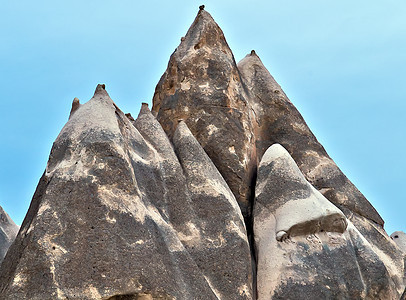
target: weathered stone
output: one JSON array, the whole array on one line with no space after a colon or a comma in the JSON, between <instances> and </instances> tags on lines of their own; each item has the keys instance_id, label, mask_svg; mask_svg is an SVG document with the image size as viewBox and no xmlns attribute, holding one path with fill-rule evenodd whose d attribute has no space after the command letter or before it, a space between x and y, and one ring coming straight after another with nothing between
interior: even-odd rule
<instances>
[{"instance_id":1,"label":"weathered stone","mask_svg":"<svg viewBox=\"0 0 406 300\"><path fill-rule=\"evenodd\" d=\"M259 166L256 189L255 207L259 205L274 215L276 223L276 239L282 241L291 237L301 235L306 235L319 232L336 232L343 233L347 226L347 221L343 213L308 183L287 151L280 144L273 144L265 153Z\"/></svg>"},{"instance_id":2,"label":"weathered stone","mask_svg":"<svg viewBox=\"0 0 406 300\"><path fill-rule=\"evenodd\" d=\"M137 119L133 122L120 111L108 95L103 86L99 85L93 98L78 108L62 130L53 146L47 168L40 182L21 230L6 259L0 272L0 298L7 299L216 299L252 299L250 252L243 220L234 197L221 177L196 140L192 141L191 148L195 155L195 162L203 172L197 179L187 178L167 136L158 122L144 104ZM187 189L200 182L207 185L207 195ZM179 144L190 143L192 137L181 134ZM204 202L211 203L212 214L202 208ZM211 182L206 176L213 176L216 180ZM184 159L190 159L187 154L183 154Z\"/></svg>"},{"instance_id":3,"label":"weathered stone","mask_svg":"<svg viewBox=\"0 0 406 300\"><path fill-rule=\"evenodd\" d=\"M75 97L72 103L72 106L71 111L69 116L69 120L70 119L76 110L80 107L80 103L79 99Z\"/></svg>"},{"instance_id":4,"label":"weathered stone","mask_svg":"<svg viewBox=\"0 0 406 300\"><path fill-rule=\"evenodd\" d=\"M351 222L345 219L344 215L308 183L286 150L279 145L273 145L266 152L262 158L259 168L256 189L256 198L253 211L255 244L257 256L257 283L258 299L302 299L304 294L309 299L398 299L404 288L402 281L403 265L400 260L392 260L378 248L368 242ZM282 237L290 237L279 239L281 230L287 232ZM370 222L363 217L364 222Z\"/></svg>"},{"instance_id":5,"label":"weathered stone","mask_svg":"<svg viewBox=\"0 0 406 300\"><path fill-rule=\"evenodd\" d=\"M404 299L406 255L402 250L405 235L394 233L391 240L383 228L383 220L371 205L338 168L314 136L299 113L253 51L237 65L221 30L202 5L193 24L171 57L167 69L156 88L153 101L153 111L144 103L136 120L129 114L123 114L109 97L103 85L99 85L93 98L84 105L74 98L69 120L54 143L46 170L40 181L21 229L5 258L0 271L0 299L227 299L299 299L381 299Z\"/></svg>"},{"instance_id":6,"label":"weathered stone","mask_svg":"<svg viewBox=\"0 0 406 300\"><path fill-rule=\"evenodd\" d=\"M390 237L402 251L406 253L406 234L402 231L396 231L390 235Z\"/></svg>"},{"instance_id":7,"label":"weathered stone","mask_svg":"<svg viewBox=\"0 0 406 300\"><path fill-rule=\"evenodd\" d=\"M191 241L187 248L203 273L210 283L219 299L252 299L252 285L250 249L243 219L236 200L230 189L219 172L183 121L178 125L174 134L173 143L185 174L193 205L202 233L198 239Z\"/></svg>"},{"instance_id":8,"label":"weathered stone","mask_svg":"<svg viewBox=\"0 0 406 300\"><path fill-rule=\"evenodd\" d=\"M156 113L158 120L171 139L179 119L183 119L194 135L218 169L235 195L245 217L249 216L251 183L255 166L255 148L251 123L251 112L245 98L245 93L233 55L220 28L206 10L199 10L198 14L183 40L172 55L167 68L156 88L153 100L153 106L152 111Z\"/></svg>"},{"instance_id":9,"label":"weathered stone","mask_svg":"<svg viewBox=\"0 0 406 300\"><path fill-rule=\"evenodd\" d=\"M308 181L315 187L328 199L346 213L347 217L353 212L357 213L383 226L383 220L374 208L362 194L347 178L328 155L325 150L312 133L301 115L288 98L279 85L264 66L254 51L237 64L243 81L249 92L249 102L255 113L255 136L257 149L258 161L269 146L275 143L279 143L287 149Z\"/></svg>"},{"instance_id":10,"label":"weathered stone","mask_svg":"<svg viewBox=\"0 0 406 300\"><path fill-rule=\"evenodd\" d=\"M177 232L160 212L151 194L144 194L146 186L139 185L155 178L154 172L159 173L159 165L155 159L156 153L120 110L115 105L102 86L98 86L92 99L77 110L62 130L53 146L46 171L41 180L21 229L5 259L0 274L0 299L106 299L110 297L120 299L121 295L132 296L144 294L156 295L151 298L168 299L199 299L216 299L215 294L180 240Z\"/></svg>"},{"instance_id":11,"label":"weathered stone","mask_svg":"<svg viewBox=\"0 0 406 300\"><path fill-rule=\"evenodd\" d=\"M406 300L406 288L402 295L400 299L401 300Z\"/></svg>"},{"instance_id":12,"label":"weathered stone","mask_svg":"<svg viewBox=\"0 0 406 300\"><path fill-rule=\"evenodd\" d=\"M19 228L4 210L0 205L0 265L10 246L14 240L18 232Z\"/></svg>"},{"instance_id":13,"label":"weathered stone","mask_svg":"<svg viewBox=\"0 0 406 300\"><path fill-rule=\"evenodd\" d=\"M252 299L252 273L250 261L250 251L243 219L237 203L234 196L214 165L203 149L183 122L179 124L174 134L173 143L180 162L179 163L171 144L162 127L149 110L147 104L143 103L140 113L134 125L145 138L155 149L159 157L160 167L162 175L154 185L158 186L162 183L166 188L161 196L154 194L158 189L145 183L145 193L150 193L152 198L168 198L167 208L177 208L163 213L168 216L168 220L177 231L183 244L194 260L215 293L221 299ZM157 208L163 205L156 204Z\"/></svg>"}]
</instances>

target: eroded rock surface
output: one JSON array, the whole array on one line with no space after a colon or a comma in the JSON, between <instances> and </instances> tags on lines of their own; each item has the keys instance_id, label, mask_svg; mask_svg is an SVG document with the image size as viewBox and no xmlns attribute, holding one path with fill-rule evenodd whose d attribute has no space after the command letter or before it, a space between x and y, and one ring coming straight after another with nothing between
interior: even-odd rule
<instances>
[{"instance_id":1,"label":"eroded rock surface","mask_svg":"<svg viewBox=\"0 0 406 300\"><path fill-rule=\"evenodd\" d=\"M217 247L203 248L198 244L194 252L188 250L196 239L206 239L206 230L213 230L211 226L202 227L214 217L195 217L194 210L183 171L163 130L159 131L159 124L145 108L136 122L137 130L109 97L103 86L99 85L93 98L78 108L62 130L53 146L47 168L40 182L20 232L6 257L0 273L0 299L116 299L169 299L218 299L218 293L225 299L251 299L249 248L241 217L232 205L218 207L227 214L223 217L225 225L235 221L235 228L222 228L222 240L212 240ZM221 255L235 255L236 264L227 266L230 278L214 276L215 270L221 269ZM208 270L201 270L199 256L204 256ZM230 200L229 191L222 197ZM237 282L232 281L236 276L243 279ZM221 199L223 190L219 190L218 195ZM213 232L209 232L207 238L211 237Z\"/></svg>"},{"instance_id":2,"label":"eroded rock surface","mask_svg":"<svg viewBox=\"0 0 406 300\"><path fill-rule=\"evenodd\" d=\"M153 111L167 134L172 137L179 119L183 119L225 179L235 196L245 217L249 216L250 206L250 193L255 164L255 148L251 123L251 114L233 55L225 39L222 31L207 11L200 10L196 18L182 41L170 58L168 67L157 86L153 100Z\"/></svg>"},{"instance_id":3,"label":"eroded rock surface","mask_svg":"<svg viewBox=\"0 0 406 300\"><path fill-rule=\"evenodd\" d=\"M93 98L84 105L74 98L69 120L54 143L46 170L40 181L21 229L5 258L0 271L0 299L253 299L289 299L353 299L399 299L405 288L405 255L383 229L383 221L374 208L338 168L314 136L299 113L253 51L237 65L220 28L201 5L195 21L171 57L167 69L156 87L152 114L144 103L136 120L129 114L124 115L110 98L103 85L99 85Z\"/></svg>"},{"instance_id":4,"label":"eroded rock surface","mask_svg":"<svg viewBox=\"0 0 406 300\"><path fill-rule=\"evenodd\" d=\"M19 228L10 217L4 210L0 205L0 265L10 246L14 240L18 232Z\"/></svg>"},{"instance_id":5,"label":"eroded rock surface","mask_svg":"<svg viewBox=\"0 0 406 300\"><path fill-rule=\"evenodd\" d=\"M280 241L288 238L292 236L304 235L321 232L336 232L343 233L347 226L347 220L343 213L308 183L287 151L280 144L273 144L265 153L259 166L256 189L256 195L254 207L266 208L266 210L273 214L276 222L276 239Z\"/></svg>"},{"instance_id":6,"label":"eroded rock surface","mask_svg":"<svg viewBox=\"0 0 406 300\"><path fill-rule=\"evenodd\" d=\"M402 231L396 231L390 235L391 238L397 245L402 251L406 253L406 234Z\"/></svg>"},{"instance_id":7,"label":"eroded rock surface","mask_svg":"<svg viewBox=\"0 0 406 300\"><path fill-rule=\"evenodd\" d=\"M289 154L282 146L275 144L266 151L259 166L256 190L256 196L253 214L254 222L255 247L257 256L257 283L258 299L301 299L305 294L307 299L398 299L403 290L403 267L402 256L392 247L393 257L390 257L380 249L369 243L351 222L347 220L342 212L325 198L307 182Z\"/></svg>"},{"instance_id":8,"label":"eroded rock surface","mask_svg":"<svg viewBox=\"0 0 406 300\"><path fill-rule=\"evenodd\" d=\"M374 208L362 194L347 178L328 155L325 150L310 130L303 118L288 98L279 85L264 66L256 53L252 52L237 64L244 82L249 92L249 102L255 112L256 141L258 161L269 146L275 143L281 144L292 156L308 181L333 203L338 206L348 215L348 210L355 212L383 226L383 220Z\"/></svg>"},{"instance_id":9,"label":"eroded rock surface","mask_svg":"<svg viewBox=\"0 0 406 300\"><path fill-rule=\"evenodd\" d=\"M234 195L213 163L182 120L174 133L173 143L186 177L193 207L196 214L196 219L200 221L201 233L199 239L188 241L188 249L202 271L209 280L219 299L252 299L252 282L249 245L242 215ZM237 285L239 296L234 292Z\"/></svg>"}]
</instances>

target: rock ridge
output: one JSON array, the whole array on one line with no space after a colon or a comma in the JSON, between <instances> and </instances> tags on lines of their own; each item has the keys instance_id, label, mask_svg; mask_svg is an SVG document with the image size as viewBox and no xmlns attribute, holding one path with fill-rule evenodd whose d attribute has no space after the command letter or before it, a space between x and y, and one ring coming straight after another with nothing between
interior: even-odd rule
<instances>
[{"instance_id":1,"label":"rock ridge","mask_svg":"<svg viewBox=\"0 0 406 300\"><path fill-rule=\"evenodd\" d=\"M156 86L151 112L147 103L143 103L136 119L122 112L107 92L104 84L97 85L93 98L83 104L75 97L67 122L53 144L45 172L40 180L23 223L14 241L18 229L1 209L0 227L11 245L0 268L0 299L225 299L300 299L304 297L311 299L404 299L406 278L404 232L394 232L390 238L383 228L384 222L372 205L339 169L313 134L301 115L263 64L254 50L237 64L221 29L202 5L192 25L170 58L167 69Z\"/></svg>"}]
</instances>

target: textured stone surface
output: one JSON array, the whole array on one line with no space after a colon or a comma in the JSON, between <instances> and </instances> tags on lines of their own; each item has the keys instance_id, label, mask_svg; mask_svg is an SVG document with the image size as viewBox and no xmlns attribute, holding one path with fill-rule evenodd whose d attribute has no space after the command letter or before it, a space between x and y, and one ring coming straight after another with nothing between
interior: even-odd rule
<instances>
[{"instance_id":1,"label":"textured stone surface","mask_svg":"<svg viewBox=\"0 0 406 300\"><path fill-rule=\"evenodd\" d=\"M203 149L191 133L185 123L181 122L174 133L173 144L180 162L179 163L171 144L161 126L149 110L146 104L143 104L140 114L134 124L139 131L154 147L159 155L162 172L161 179L166 189L161 195L165 195L171 202L178 201L177 210L168 213L170 223L180 234L180 238L185 247L198 266L212 289L220 299L252 299L252 273L250 259L250 251L244 221L234 196L218 171ZM156 193L157 188L153 186L146 186L145 193ZM153 198L163 198L159 194ZM183 228L188 229L185 233ZM159 182L153 184L158 186ZM182 211L178 207L183 207Z\"/></svg>"},{"instance_id":2,"label":"textured stone surface","mask_svg":"<svg viewBox=\"0 0 406 300\"><path fill-rule=\"evenodd\" d=\"M398 299L403 290L403 267L402 256L393 248L394 260L380 249L369 243L351 222L344 219L344 215L308 183L285 149L278 145L273 145L266 151L259 166L256 190L256 197L253 214L254 224L255 247L257 255L257 283L258 299L302 299L304 294L309 299ZM281 229L287 232L289 237L280 242L278 236ZM364 222L368 221L361 217Z\"/></svg>"},{"instance_id":3,"label":"textured stone surface","mask_svg":"<svg viewBox=\"0 0 406 300\"><path fill-rule=\"evenodd\" d=\"M396 231L390 235L391 238L397 245L402 251L406 253L406 234L402 231Z\"/></svg>"},{"instance_id":4,"label":"textured stone surface","mask_svg":"<svg viewBox=\"0 0 406 300\"><path fill-rule=\"evenodd\" d=\"M201 235L196 241L191 241L188 250L194 258L198 265L209 281L219 299L252 299L252 284L250 251L243 219L236 200L230 189L217 169L190 131L184 122L180 122L174 134L173 143L186 177L188 188L190 192L193 207L196 213L196 220L200 221ZM235 293L237 285L238 294Z\"/></svg>"},{"instance_id":5,"label":"textured stone surface","mask_svg":"<svg viewBox=\"0 0 406 300\"><path fill-rule=\"evenodd\" d=\"M254 126L256 130L255 136L257 148L258 162L267 148L277 142L287 149L309 182L321 192L325 197L338 206L348 215L350 210L370 219L383 226L383 221L374 208L362 194L347 178L328 155L325 150L312 133L303 118L265 67L254 51L239 62L238 66L244 83L249 91L249 102L255 112L255 121Z\"/></svg>"},{"instance_id":6,"label":"textured stone surface","mask_svg":"<svg viewBox=\"0 0 406 300\"><path fill-rule=\"evenodd\" d=\"M223 33L208 12L201 9L186 35L171 57L167 68L156 88L153 100L153 111L167 134L172 138L178 119L183 119L218 169L230 187L240 205L244 216L248 216L250 208L250 187L255 165L255 148L251 123L251 116L238 70L232 53L224 37Z\"/></svg>"},{"instance_id":7,"label":"textured stone surface","mask_svg":"<svg viewBox=\"0 0 406 300\"><path fill-rule=\"evenodd\" d=\"M220 28L201 5L195 21L171 57L167 69L156 87L152 113L144 102L136 120L129 114L123 114L109 97L103 85L99 85L93 98L84 105L74 98L69 120L54 143L46 170L40 181L21 229L5 258L0 271L0 299L227 299L299 299L404 299L406 255L401 251L405 234L389 237L383 228L383 220L371 205L338 168L311 132L300 114L253 51L237 65Z\"/></svg>"},{"instance_id":8,"label":"textured stone surface","mask_svg":"<svg viewBox=\"0 0 406 300\"><path fill-rule=\"evenodd\" d=\"M3 260L4 256L6 255L7 251L14 240L18 232L19 228L9 216L3 209L0 205L0 265Z\"/></svg>"},{"instance_id":9,"label":"textured stone surface","mask_svg":"<svg viewBox=\"0 0 406 300\"><path fill-rule=\"evenodd\" d=\"M342 212L308 183L287 151L280 144L273 144L265 153L259 166L256 189L256 194L254 210L256 206L264 207L274 215L276 223L276 240L284 240L292 236L305 235L322 231L343 233L347 226L346 218Z\"/></svg>"},{"instance_id":10,"label":"textured stone surface","mask_svg":"<svg viewBox=\"0 0 406 300\"><path fill-rule=\"evenodd\" d=\"M200 225L205 222L204 218L195 218L182 169L163 131L157 132L149 120L140 120L135 124L149 139L144 138L112 101L103 87L99 85L93 98L77 109L59 135L53 146L46 171L41 179L20 232L6 257L0 273L0 299L143 299L217 299L216 294L222 285L216 278L201 271L194 257L187 249L196 236L204 236L205 232ZM249 252L240 215L233 209L229 214L235 217L225 220L237 222L236 228L224 229L226 245L205 251L212 251L217 263L221 265L221 254L229 254L231 250L245 253L238 264L229 268L231 276L245 277L245 285L232 287L233 283L227 284L228 299L250 298L250 262L246 257ZM150 143L151 139L159 142L157 149ZM142 131L144 124L151 132ZM205 261L213 264L212 256ZM162 158L171 151L172 155ZM166 173L173 170L180 173Z\"/></svg>"}]
</instances>

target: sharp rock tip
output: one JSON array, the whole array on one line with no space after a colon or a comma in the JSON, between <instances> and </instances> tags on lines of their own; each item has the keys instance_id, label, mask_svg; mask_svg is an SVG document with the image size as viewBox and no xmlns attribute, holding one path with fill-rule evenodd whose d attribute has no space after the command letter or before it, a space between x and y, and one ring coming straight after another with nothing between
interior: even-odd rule
<instances>
[{"instance_id":1,"label":"sharp rock tip","mask_svg":"<svg viewBox=\"0 0 406 300\"><path fill-rule=\"evenodd\" d=\"M200 12L201 11L204 10L205 6L206 5L202 5L200 6L199 7Z\"/></svg>"},{"instance_id":2,"label":"sharp rock tip","mask_svg":"<svg viewBox=\"0 0 406 300\"><path fill-rule=\"evenodd\" d=\"M131 113L126 113L125 115L130 121L134 121L136 120L132 117Z\"/></svg>"},{"instance_id":3,"label":"sharp rock tip","mask_svg":"<svg viewBox=\"0 0 406 300\"><path fill-rule=\"evenodd\" d=\"M80 102L78 98L76 97L75 97L72 102L72 105L69 117L69 120L73 114L80 106Z\"/></svg>"},{"instance_id":4,"label":"sharp rock tip","mask_svg":"<svg viewBox=\"0 0 406 300\"><path fill-rule=\"evenodd\" d=\"M100 91L105 91L106 86L104 85L106 84L98 84L96 88L95 93L102 92Z\"/></svg>"}]
</instances>

